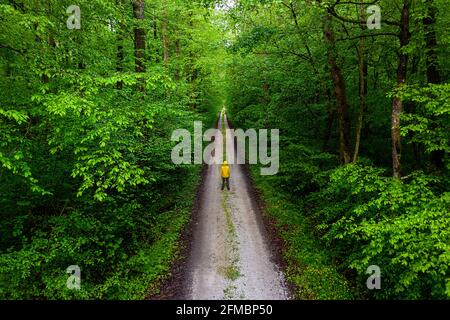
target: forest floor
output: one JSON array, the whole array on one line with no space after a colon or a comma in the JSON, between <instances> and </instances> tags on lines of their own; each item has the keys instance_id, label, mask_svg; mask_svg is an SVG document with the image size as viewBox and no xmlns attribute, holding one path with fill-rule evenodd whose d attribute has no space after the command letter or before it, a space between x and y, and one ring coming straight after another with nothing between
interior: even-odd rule
<instances>
[{"instance_id":1,"label":"forest floor","mask_svg":"<svg viewBox=\"0 0 450 320\"><path fill-rule=\"evenodd\" d=\"M245 165L231 165L230 191L221 191L220 165L209 165L206 170L195 219L192 226L189 248L185 258L182 284L177 288L182 291L177 294L180 298L189 300L242 299L260 299L280 300L289 299L290 295L281 269L279 265L264 222L251 190L251 183L245 172ZM228 131L227 142L227 148L234 148L234 139ZM230 127L225 115L219 119L218 127L222 129L222 120L226 128ZM218 156L223 150L222 145L217 142L216 153L210 157Z\"/></svg>"}]
</instances>

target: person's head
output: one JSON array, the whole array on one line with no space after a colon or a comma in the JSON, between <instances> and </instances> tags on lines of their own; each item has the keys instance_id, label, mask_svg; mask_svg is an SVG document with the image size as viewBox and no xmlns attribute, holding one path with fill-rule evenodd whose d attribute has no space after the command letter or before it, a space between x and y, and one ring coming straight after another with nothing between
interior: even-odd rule
<instances>
[{"instance_id":1,"label":"person's head","mask_svg":"<svg viewBox=\"0 0 450 320\"><path fill-rule=\"evenodd\" d=\"M228 164L227 161L224 161L223 164L225 166L229 165Z\"/></svg>"}]
</instances>

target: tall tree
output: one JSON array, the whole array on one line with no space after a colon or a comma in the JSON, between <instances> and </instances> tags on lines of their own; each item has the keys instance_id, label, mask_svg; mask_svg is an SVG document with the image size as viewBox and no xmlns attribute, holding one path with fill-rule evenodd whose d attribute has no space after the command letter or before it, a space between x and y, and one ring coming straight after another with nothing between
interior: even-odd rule
<instances>
[{"instance_id":1,"label":"tall tree","mask_svg":"<svg viewBox=\"0 0 450 320\"><path fill-rule=\"evenodd\" d=\"M116 4L118 8L118 16L119 14L116 33L117 34L116 38L117 44L117 54L116 69L119 73L123 72L124 68L124 29L123 4L123 0L116 0ZM123 87L123 81L119 80L116 85L118 89L122 89Z\"/></svg>"},{"instance_id":2,"label":"tall tree","mask_svg":"<svg viewBox=\"0 0 450 320\"><path fill-rule=\"evenodd\" d=\"M425 40L426 46L425 50L426 60L426 66L427 82L431 84L441 84L441 76L439 68L439 64L437 48L438 47L437 43L436 26L436 19L437 9L434 0L425 0L425 16L423 20L424 29L425 33ZM445 151L438 150L431 153L431 159L433 166L437 169L442 169L444 164L443 159L445 155Z\"/></svg>"},{"instance_id":3,"label":"tall tree","mask_svg":"<svg viewBox=\"0 0 450 320\"><path fill-rule=\"evenodd\" d=\"M400 48L398 65L397 70L397 87L400 87L406 83L408 62L408 55L405 51L406 46L409 44L411 35L409 30L410 16L411 0L404 0L401 13L399 38L400 42ZM403 103L402 99L399 95L395 95L393 101L392 105L391 128L392 152L392 158L393 174L394 178L399 179L401 176L401 160L402 150L401 143L400 120L403 109Z\"/></svg>"},{"instance_id":4,"label":"tall tree","mask_svg":"<svg viewBox=\"0 0 450 320\"><path fill-rule=\"evenodd\" d=\"M136 20L136 25L134 29L134 36L135 58L135 66L136 72L141 73L145 72L145 30L142 25L144 19L145 11L145 0L133 0L133 9L134 17L137 21ZM143 83L144 79L141 78L140 90L143 90Z\"/></svg>"},{"instance_id":5,"label":"tall tree","mask_svg":"<svg viewBox=\"0 0 450 320\"><path fill-rule=\"evenodd\" d=\"M165 3L163 10L163 18L161 24L161 28L163 47L163 60L166 65L169 61L170 57L169 44L168 16L167 10L168 10L166 5Z\"/></svg>"},{"instance_id":6,"label":"tall tree","mask_svg":"<svg viewBox=\"0 0 450 320\"><path fill-rule=\"evenodd\" d=\"M345 80L342 74L342 72L337 62L336 51L336 45L334 33L332 25L332 14L327 13L325 18L324 29L324 34L327 45L327 53L331 76L337 104L337 110L339 121L340 152L341 164L345 165L350 163L352 160L352 155L350 143L350 119L346 94L346 87Z\"/></svg>"},{"instance_id":7,"label":"tall tree","mask_svg":"<svg viewBox=\"0 0 450 320\"><path fill-rule=\"evenodd\" d=\"M353 158L353 162L356 163L358 160L360 150L361 142L361 135L363 126L364 118L364 114L366 107L367 85L367 81L368 65L366 59L365 38L361 37L359 40L359 44L357 48L358 69L359 81L359 109L357 122L355 146ZM365 14L365 9L364 2L358 5L359 11L359 18L361 22L361 28L364 28L365 24L364 20Z\"/></svg>"}]
</instances>

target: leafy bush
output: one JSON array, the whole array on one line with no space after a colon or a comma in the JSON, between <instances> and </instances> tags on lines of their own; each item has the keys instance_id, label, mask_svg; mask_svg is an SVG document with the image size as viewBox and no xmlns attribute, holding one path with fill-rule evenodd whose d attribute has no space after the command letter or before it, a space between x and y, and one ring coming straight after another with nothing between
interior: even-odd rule
<instances>
[{"instance_id":1,"label":"leafy bush","mask_svg":"<svg viewBox=\"0 0 450 320\"><path fill-rule=\"evenodd\" d=\"M320 191L309 196L306 203L312 217L317 223L317 229L343 267L356 270L358 274L358 282L363 290L367 276L365 272L370 265L378 265L382 271L383 289L372 293L379 298L402 298L406 299L429 298L450 298L449 286L450 282L450 196L449 192L439 193L435 187L443 182L419 172L411 175L406 181L397 181L383 176L383 170L352 165L337 169L331 174L329 183Z\"/></svg>"},{"instance_id":2,"label":"leafy bush","mask_svg":"<svg viewBox=\"0 0 450 320\"><path fill-rule=\"evenodd\" d=\"M295 298L300 299L336 299L341 300L348 299L352 299L352 295L348 281L337 271L330 258L330 252L323 248L314 236L309 225L308 219L297 202L293 199L291 199L289 193L282 191L287 190L274 185L272 181L260 176L257 167L253 167L252 175L257 187L261 190L262 196L266 206L266 212L271 218L275 219L276 226L280 231L280 236L284 240L285 248L284 257L288 263L286 273L287 280L295 285L298 290L295 293Z\"/></svg>"},{"instance_id":3,"label":"leafy bush","mask_svg":"<svg viewBox=\"0 0 450 320\"><path fill-rule=\"evenodd\" d=\"M70 91L59 90L48 94L37 94L33 97L34 111L28 118L18 113L3 110L0 116L19 124L32 117L43 117L29 136L20 138L20 130L3 131L11 137L9 142L23 141L31 151L33 160L17 156L0 157L1 164L9 170L3 172L0 196L3 222L0 226L0 299L141 299L158 291L160 283L169 271L171 263L176 257L180 232L187 221L198 181L198 169L191 166L175 166L169 157L174 144L170 140L172 130L179 128L191 129L193 121L212 116L190 111L185 100L176 95L170 98L158 94L158 89L170 90L170 80L155 80L155 91L144 97L138 93L127 96L128 87L136 84L134 79L124 75L124 91L117 91L113 86L117 80L98 77L82 77ZM77 264L81 269L81 290L70 290L66 287L67 275L66 268ZM11 146L6 138L0 147L6 156ZM10 129L13 123L0 123Z\"/></svg>"}]
</instances>

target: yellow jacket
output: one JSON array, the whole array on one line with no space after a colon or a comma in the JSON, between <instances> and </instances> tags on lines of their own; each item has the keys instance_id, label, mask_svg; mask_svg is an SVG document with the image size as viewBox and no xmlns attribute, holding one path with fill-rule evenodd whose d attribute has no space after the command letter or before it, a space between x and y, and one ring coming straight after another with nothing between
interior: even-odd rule
<instances>
[{"instance_id":1,"label":"yellow jacket","mask_svg":"<svg viewBox=\"0 0 450 320\"><path fill-rule=\"evenodd\" d=\"M221 174L222 178L230 178L230 168L227 163L226 161L225 161L221 168Z\"/></svg>"}]
</instances>

